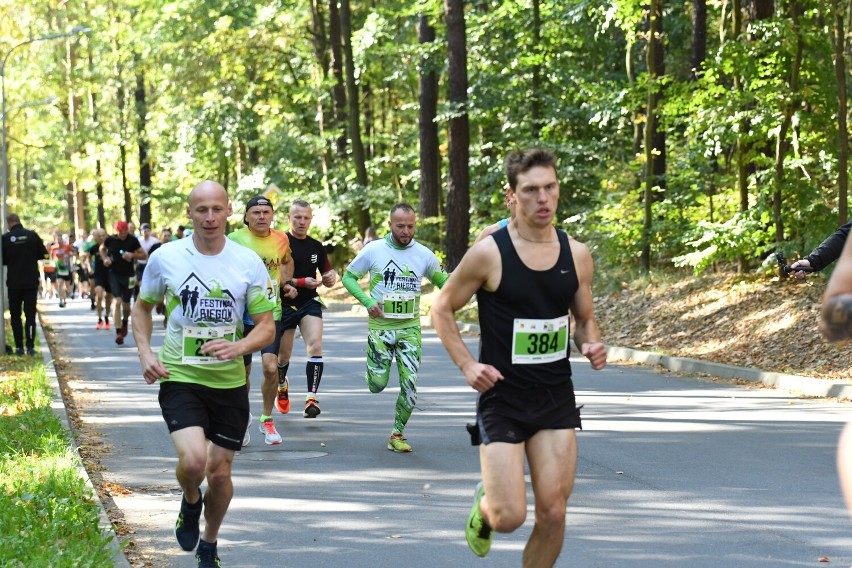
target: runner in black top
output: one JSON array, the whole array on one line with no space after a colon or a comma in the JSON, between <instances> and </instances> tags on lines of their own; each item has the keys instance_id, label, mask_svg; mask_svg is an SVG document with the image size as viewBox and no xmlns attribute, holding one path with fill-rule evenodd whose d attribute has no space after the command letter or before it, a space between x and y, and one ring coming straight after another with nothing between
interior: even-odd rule
<instances>
[{"instance_id":1,"label":"runner in black top","mask_svg":"<svg viewBox=\"0 0 852 568\"><path fill-rule=\"evenodd\" d=\"M311 205L299 199L292 204L288 216L290 227L288 234L294 266L294 275L288 284L295 287L298 293L295 298L288 298L282 291L282 317L283 335L278 357L279 391L277 404L280 411L286 413L289 409L289 382L286 377L292 352L296 326L298 326L305 342L308 360L306 365L307 391L303 417L314 418L320 414L320 409L316 396L323 372L322 334L323 330L322 311L323 307L316 289L321 285L332 287L337 280L337 275L327 257L325 249L321 243L307 234L312 220Z\"/></svg>"},{"instance_id":2,"label":"runner in black top","mask_svg":"<svg viewBox=\"0 0 852 568\"><path fill-rule=\"evenodd\" d=\"M115 227L117 234L109 236L100 248L100 254L105 265L109 270L110 289L114 299L114 315L113 320L116 327L116 335L115 342L121 346L128 331L128 322L131 307L130 303L132 290L135 286L135 272L133 261L146 259L147 255L136 237L130 233L128 223L124 221L118 221Z\"/></svg>"},{"instance_id":3,"label":"runner in black top","mask_svg":"<svg viewBox=\"0 0 852 568\"><path fill-rule=\"evenodd\" d=\"M514 221L470 249L449 279L431 310L433 324L452 359L462 370L469 385L480 393L477 410L477 429L482 441L480 455L483 480L478 486L466 529L468 545L480 557L489 552L494 531L512 532L523 524L527 510L523 458L528 461L535 501L535 525L524 552L524 566L548 567L554 565L563 544L566 502L572 490L577 458L576 429L580 427L579 411L575 403L568 358L569 310L575 321L574 340L595 370L605 367L606 355L594 317L591 290L593 264L588 248L553 227L559 195L554 155L547 151L533 150L511 153L506 162L508 182L507 197L515 206ZM453 313L465 305L475 292L478 296L482 341L480 362L476 362L462 340Z\"/></svg>"}]
</instances>

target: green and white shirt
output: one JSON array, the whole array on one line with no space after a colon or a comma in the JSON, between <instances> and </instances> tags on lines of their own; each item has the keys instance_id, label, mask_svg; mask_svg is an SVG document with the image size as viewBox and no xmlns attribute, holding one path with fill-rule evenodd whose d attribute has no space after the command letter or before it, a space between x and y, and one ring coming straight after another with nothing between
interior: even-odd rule
<instances>
[{"instance_id":1,"label":"green and white shirt","mask_svg":"<svg viewBox=\"0 0 852 568\"><path fill-rule=\"evenodd\" d=\"M443 271L435 254L425 246L413 240L407 247L399 247L392 239L391 235L387 235L383 240L370 242L347 267L347 273L344 277L344 285L368 308L378 303L385 313L385 318L369 318L369 329L396 330L420 326L419 310L422 280L426 278L439 287L443 286L449 276ZM367 273L370 273L369 298L361 298L357 292L362 293L356 282ZM354 277L356 292L352 287L353 282L347 277L350 273Z\"/></svg>"},{"instance_id":2,"label":"green and white shirt","mask_svg":"<svg viewBox=\"0 0 852 568\"><path fill-rule=\"evenodd\" d=\"M275 288L260 257L249 249L226 238L224 250L216 255L203 255L195 248L192 237L166 243L151 254L141 285L139 299L155 304L164 301L168 318L165 341L157 356L171 373L168 380L199 384L213 388L236 388L245 384L245 373L242 358L221 362L204 355L199 349L205 341L221 338L237 341L243 337L242 315L246 307L249 314L258 314L274 310L274 301L268 296L268 289Z\"/></svg>"}]
</instances>

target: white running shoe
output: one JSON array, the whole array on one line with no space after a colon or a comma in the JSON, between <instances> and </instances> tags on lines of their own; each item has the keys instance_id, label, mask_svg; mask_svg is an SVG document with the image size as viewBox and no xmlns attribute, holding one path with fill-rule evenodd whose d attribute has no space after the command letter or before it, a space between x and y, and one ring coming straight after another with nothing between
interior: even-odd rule
<instances>
[{"instance_id":1,"label":"white running shoe","mask_svg":"<svg viewBox=\"0 0 852 568\"><path fill-rule=\"evenodd\" d=\"M244 437L242 443L242 447L245 447L249 445L251 440L250 431L250 427L253 420L253 416L250 411L249 416L248 423Z\"/></svg>"},{"instance_id":2,"label":"white running shoe","mask_svg":"<svg viewBox=\"0 0 852 568\"><path fill-rule=\"evenodd\" d=\"M282 443L282 438L277 431L272 418L268 418L263 422L261 422L259 428L260 432L264 434L265 438L265 443L268 445L276 445Z\"/></svg>"}]
</instances>

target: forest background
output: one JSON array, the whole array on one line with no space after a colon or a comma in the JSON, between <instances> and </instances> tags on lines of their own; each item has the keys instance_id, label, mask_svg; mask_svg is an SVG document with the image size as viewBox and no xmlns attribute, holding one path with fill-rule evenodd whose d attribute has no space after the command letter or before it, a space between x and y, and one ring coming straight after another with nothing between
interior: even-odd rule
<instances>
[{"instance_id":1,"label":"forest background","mask_svg":"<svg viewBox=\"0 0 852 568\"><path fill-rule=\"evenodd\" d=\"M520 0L516 1L408 0L0 0L0 43L8 145L8 207L33 228L71 233L128 219L158 229L184 223L185 195L199 180L213 177L229 189L239 215L247 198L262 192L281 205L300 197L314 204L314 234L336 250L339 263L346 262L367 226L384 227L391 204L406 200L418 207L418 237L453 269L480 229L505 215L503 157L516 147L542 146L557 153L561 186L559 226L590 246L601 275L600 294L635 289L647 295L650 280L665 302L670 284L710 270L710 287L729 293L749 278L772 278L772 251L794 258L804 255L848 218L848 109L850 0ZM625 342L635 330L619 327L636 318L625 313L608 322ZM602 301L608 312L632 302L620 293ZM56 38L74 28L92 30ZM763 299L778 301L777 287ZM807 294L810 308L819 294Z\"/></svg>"}]
</instances>

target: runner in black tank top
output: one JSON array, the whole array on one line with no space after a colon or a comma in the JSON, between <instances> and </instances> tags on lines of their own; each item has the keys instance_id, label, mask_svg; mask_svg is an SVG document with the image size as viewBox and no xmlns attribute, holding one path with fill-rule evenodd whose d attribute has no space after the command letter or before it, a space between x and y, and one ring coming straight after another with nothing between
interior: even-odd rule
<instances>
[{"instance_id":1,"label":"runner in black tank top","mask_svg":"<svg viewBox=\"0 0 852 568\"><path fill-rule=\"evenodd\" d=\"M566 315L578 287L577 276L566 233L557 230L560 246L560 252L556 264L548 270L536 271L527 267L519 257L509 235L507 227L492 233L501 255L502 273L513 277L502 278L497 291L489 292L481 288L477 292L481 329L481 340L480 362L492 365L501 370L505 380L498 383L495 388L509 385L519 388L533 388L537 386L570 384L571 370L568 358L552 362L529 365L512 365L512 349L513 323L516 318L553 319Z\"/></svg>"},{"instance_id":2,"label":"runner in black tank top","mask_svg":"<svg viewBox=\"0 0 852 568\"><path fill-rule=\"evenodd\" d=\"M595 370L604 368L607 354L594 318L591 288L593 262L588 248L552 226L560 200L555 159L552 153L536 149L514 152L506 159L507 201L515 209L511 225L474 245L453 272L431 310L432 322L444 345L470 386L480 393L473 433L481 436L480 459L483 480L477 487L465 530L469 547L480 558L489 553L494 532L512 532L523 524L527 516L526 484L524 462L528 462L535 502L535 525L524 551L524 566L552 567L562 550L567 502L572 491L577 461L576 429L580 427L579 411L575 402L568 359L569 313L575 318L574 341ZM462 340L454 316L476 292L478 296L481 335L481 361L476 361Z\"/></svg>"}]
</instances>

